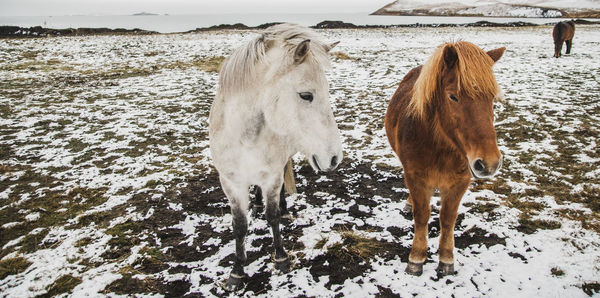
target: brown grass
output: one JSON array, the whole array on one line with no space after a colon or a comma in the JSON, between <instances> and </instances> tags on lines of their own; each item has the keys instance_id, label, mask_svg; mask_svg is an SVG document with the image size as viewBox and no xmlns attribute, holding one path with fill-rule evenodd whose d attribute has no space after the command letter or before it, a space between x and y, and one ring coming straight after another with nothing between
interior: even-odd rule
<instances>
[{"instance_id":1,"label":"brown grass","mask_svg":"<svg viewBox=\"0 0 600 298\"><path fill-rule=\"evenodd\" d=\"M79 284L83 281L80 278L74 277L71 275L63 275L56 280L53 284L47 287L47 293L41 297L53 297L65 293L69 292Z\"/></svg>"},{"instance_id":2,"label":"brown grass","mask_svg":"<svg viewBox=\"0 0 600 298\"><path fill-rule=\"evenodd\" d=\"M340 259L350 261L357 257L358 258L364 260L370 259L377 254L377 253L382 247L376 239L365 237L353 231L346 231L341 234L342 238L342 242L336 243L328 247L328 252L336 256Z\"/></svg>"},{"instance_id":3,"label":"brown grass","mask_svg":"<svg viewBox=\"0 0 600 298\"><path fill-rule=\"evenodd\" d=\"M5 259L0 261L0 280L2 280L9 275L13 275L18 274L26 270L31 264L26 258L22 257L11 258Z\"/></svg>"},{"instance_id":4,"label":"brown grass","mask_svg":"<svg viewBox=\"0 0 600 298\"><path fill-rule=\"evenodd\" d=\"M335 51L337 52L331 52L330 55L333 56L334 59L347 60L357 61L357 59L352 57L351 57L345 53L340 51Z\"/></svg>"}]
</instances>

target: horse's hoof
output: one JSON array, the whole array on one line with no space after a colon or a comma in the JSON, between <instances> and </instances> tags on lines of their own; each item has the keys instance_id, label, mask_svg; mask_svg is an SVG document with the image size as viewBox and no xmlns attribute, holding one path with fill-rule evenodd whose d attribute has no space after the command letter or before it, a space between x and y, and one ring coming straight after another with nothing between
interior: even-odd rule
<instances>
[{"instance_id":1,"label":"horse's hoof","mask_svg":"<svg viewBox=\"0 0 600 298\"><path fill-rule=\"evenodd\" d=\"M412 205L411 205L407 203L406 203L403 209L404 214L405 213L410 213L408 214L412 213Z\"/></svg>"},{"instance_id":2,"label":"horse's hoof","mask_svg":"<svg viewBox=\"0 0 600 298\"><path fill-rule=\"evenodd\" d=\"M438 277L441 277L449 275L453 275L457 272L454 271L454 267L453 263L448 264L441 262L439 262L439 264L436 270Z\"/></svg>"},{"instance_id":3,"label":"horse's hoof","mask_svg":"<svg viewBox=\"0 0 600 298\"><path fill-rule=\"evenodd\" d=\"M291 268L291 264L290 259L289 257L284 258L286 259L274 260L274 266L276 270L282 273L286 273L290 272Z\"/></svg>"},{"instance_id":4,"label":"horse's hoof","mask_svg":"<svg viewBox=\"0 0 600 298\"><path fill-rule=\"evenodd\" d=\"M226 282L222 285L225 290L231 292L240 290L243 286L243 282L242 281L243 277L231 274Z\"/></svg>"},{"instance_id":5,"label":"horse's hoof","mask_svg":"<svg viewBox=\"0 0 600 298\"><path fill-rule=\"evenodd\" d=\"M425 263L414 263L409 261L405 270L405 272L411 275L418 276L422 275L423 271L423 264Z\"/></svg>"}]
</instances>

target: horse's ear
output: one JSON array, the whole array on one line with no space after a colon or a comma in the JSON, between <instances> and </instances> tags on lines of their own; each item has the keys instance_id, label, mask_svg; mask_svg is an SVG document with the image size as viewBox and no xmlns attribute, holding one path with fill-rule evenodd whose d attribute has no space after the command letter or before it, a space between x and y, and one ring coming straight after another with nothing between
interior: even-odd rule
<instances>
[{"instance_id":1,"label":"horse's ear","mask_svg":"<svg viewBox=\"0 0 600 298\"><path fill-rule=\"evenodd\" d=\"M301 64L305 59L308 53L309 49L310 40L307 39L299 43L295 50L294 55L294 63L297 64Z\"/></svg>"},{"instance_id":2,"label":"horse's ear","mask_svg":"<svg viewBox=\"0 0 600 298\"><path fill-rule=\"evenodd\" d=\"M323 46L325 47L325 51L328 52L332 49L341 42L339 41L337 41L332 43L328 45Z\"/></svg>"},{"instance_id":3,"label":"horse's ear","mask_svg":"<svg viewBox=\"0 0 600 298\"><path fill-rule=\"evenodd\" d=\"M458 60L458 55L454 46L449 44L444 47L443 54L444 64L447 70L449 70L453 68L456 64Z\"/></svg>"},{"instance_id":4,"label":"horse's ear","mask_svg":"<svg viewBox=\"0 0 600 298\"><path fill-rule=\"evenodd\" d=\"M488 51L487 54L491 57L495 64L502 56L506 49L505 47L501 47L496 49Z\"/></svg>"}]
</instances>

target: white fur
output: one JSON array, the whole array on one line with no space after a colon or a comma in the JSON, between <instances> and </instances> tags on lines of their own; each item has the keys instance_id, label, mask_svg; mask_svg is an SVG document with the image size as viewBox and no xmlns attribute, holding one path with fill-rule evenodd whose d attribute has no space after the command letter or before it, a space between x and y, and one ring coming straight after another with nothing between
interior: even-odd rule
<instances>
[{"instance_id":1,"label":"white fur","mask_svg":"<svg viewBox=\"0 0 600 298\"><path fill-rule=\"evenodd\" d=\"M211 153L215 166L219 173L222 186L232 205L247 210L248 186L257 185L265 191L280 188L283 181L283 171L286 161L297 152L303 152L314 169L330 170L338 165L331 165L332 157L337 155L337 164L342 160L341 142L338 129L330 106L328 84L323 70L330 65L327 52L332 48L320 40L319 36L307 28L291 24L281 24L269 28L262 34L236 50L225 61L220 72L219 88L211 109L209 133ZM300 64L293 57L299 43L310 39L308 52ZM312 92L314 97L312 102L301 99L298 92ZM313 155L319 164L313 163Z\"/></svg>"}]
</instances>

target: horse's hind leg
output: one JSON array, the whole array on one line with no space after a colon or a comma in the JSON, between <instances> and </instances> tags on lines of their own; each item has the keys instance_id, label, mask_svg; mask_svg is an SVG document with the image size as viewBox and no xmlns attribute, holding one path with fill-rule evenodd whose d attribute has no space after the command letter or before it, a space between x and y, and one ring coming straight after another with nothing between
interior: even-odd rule
<instances>
[{"instance_id":1,"label":"horse's hind leg","mask_svg":"<svg viewBox=\"0 0 600 298\"><path fill-rule=\"evenodd\" d=\"M287 208L286 195L291 195L297 193L295 183L295 179L293 169L293 159L290 157L284 168L284 183L281 188L280 197L280 211L281 217L290 220L293 218L289 213Z\"/></svg>"},{"instance_id":2,"label":"horse's hind leg","mask_svg":"<svg viewBox=\"0 0 600 298\"><path fill-rule=\"evenodd\" d=\"M291 217L288 210L287 209L286 194L285 190L285 186L282 186L280 193L280 198L279 203L280 213L282 218L287 218Z\"/></svg>"},{"instance_id":3,"label":"horse's hind leg","mask_svg":"<svg viewBox=\"0 0 600 298\"><path fill-rule=\"evenodd\" d=\"M410 199L412 202L412 208L414 224L414 236L408 264L405 271L409 274L414 275L421 275L423 271L423 265L427 257L427 247L428 223L431 211L430 204L430 198L433 190L427 188L420 180L419 183L409 183L412 179L405 178L409 187L410 193Z\"/></svg>"},{"instance_id":4,"label":"horse's hind leg","mask_svg":"<svg viewBox=\"0 0 600 298\"><path fill-rule=\"evenodd\" d=\"M566 54L570 54L572 45L572 40L568 40L564 41L566 42L567 49L566 50Z\"/></svg>"},{"instance_id":5,"label":"horse's hind leg","mask_svg":"<svg viewBox=\"0 0 600 298\"><path fill-rule=\"evenodd\" d=\"M454 259L453 255L454 243L454 229L457 217L457 212L461 199L469 185L470 178L466 176L464 180L457 183L450 188L441 191L442 203L440 214L440 220L441 234L439 242L439 264L437 270L438 275L442 276L454 274Z\"/></svg>"},{"instance_id":6,"label":"horse's hind leg","mask_svg":"<svg viewBox=\"0 0 600 298\"><path fill-rule=\"evenodd\" d=\"M282 238L280 232L280 222L281 218L280 207L280 191L282 183L281 179L276 179L275 183L264 188L262 192L266 194L266 215L267 221L272 230L275 268L283 272L288 272L290 268L290 264L287 253L285 251L282 244Z\"/></svg>"},{"instance_id":7,"label":"horse's hind leg","mask_svg":"<svg viewBox=\"0 0 600 298\"><path fill-rule=\"evenodd\" d=\"M239 187L231 183L225 179L221 178L221 184L230 204L232 216L233 233L236 244L235 262L233 268L227 281L224 286L226 290L232 291L240 289L242 286L242 280L245 276L244 267L246 261L245 240L248 228L248 221L247 217L249 198L248 187Z\"/></svg>"}]
</instances>

